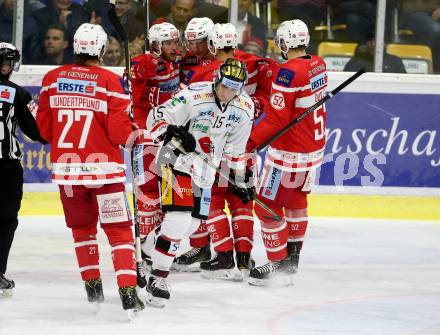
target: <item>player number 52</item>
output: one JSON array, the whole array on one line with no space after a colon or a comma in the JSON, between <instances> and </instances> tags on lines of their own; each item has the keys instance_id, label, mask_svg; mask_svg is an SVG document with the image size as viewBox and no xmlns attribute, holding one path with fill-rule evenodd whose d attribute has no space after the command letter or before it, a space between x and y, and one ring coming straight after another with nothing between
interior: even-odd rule
<instances>
[{"instance_id":1,"label":"player number 52","mask_svg":"<svg viewBox=\"0 0 440 335\"><path fill-rule=\"evenodd\" d=\"M72 142L66 142L66 137L71 127L73 126L74 122L80 122L82 118L86 118L81 132L80 140L78 144L78 148L84 148L86 143L91 124L93 117L93 111L87 110L75 110L63 109L58 111L58 122L64 122L65 118L65 124L58 141L58 148L72 148L74 147Z\"/></svg>"}]
</instances>

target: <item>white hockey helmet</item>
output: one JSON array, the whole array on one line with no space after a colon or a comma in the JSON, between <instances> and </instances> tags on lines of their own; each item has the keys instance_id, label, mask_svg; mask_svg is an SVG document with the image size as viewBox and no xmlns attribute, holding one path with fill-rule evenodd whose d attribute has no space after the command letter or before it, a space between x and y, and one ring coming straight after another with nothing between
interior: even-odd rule
<instances>
[{"instance_id":1,"label":"white hockey helmet","mask_svg":"<svg viewBox=\"0 0 440 335\"><path fill-rule=\"evenodd\" d=\"M151 44L155 42L157 43L159 50L156 56L160 56L161 52L162 43L169 40L180 39L180 34L178 29L172 24L167 22L157 24L153 25L149 30L148 34L149 40Z\"/></svg>"},{"instance_id":2,"label":"white hockey helmet","mask_svg":"<svg viewBox=\"0 0 440 335\"><path fill-rule=\"evenodd\" d=\"M74 51L75 56L80 54L92 56L102 57L105 52L107 41L107 35L104 30L100 25L87 23L83 23L75 32L73 43Z\"/></svg>"},{"instance_id":3,"label":"white hockey helmet","mask_svg":"<svg viewBox=\"0 0 440 335\"><path fill-rule=\"evenodd\" d=\"M214 56L218 49L223 49L227 47L237 48L238 44L238 34L235 26L230 23L222 24L217 23L213 27L208 34L208 46L210 51Z\"/></svg>"},{"instance_id":4,"label":"white hockey helmet","mask_svg":"<svg viewBox=\"0 0 440 335\"><path fill-rule=\"evenodd\" d=\"M199 40L197 39L207 38L209 31L211 31L214 26L214 25L213 21L209 18L205 17L198 18L196 17L191 19L187 25L185 30L184 33L185 40L188 41Z\"/></svg>"},{"instance_id":5,"label":"white hockey helmet","mask_svg":"<svg viewBox=\"0 0 440 335\"><path fill-rule=\"evenodd\" d=\"M282 22L279 26L276 32L276 43L278 47L279 47L283 54L287 53L289 49L292 49L300 47L308 47L310 40L310 36L309 31L306 24L302 20L296 19Z\"/></svg>"}]
</instances>

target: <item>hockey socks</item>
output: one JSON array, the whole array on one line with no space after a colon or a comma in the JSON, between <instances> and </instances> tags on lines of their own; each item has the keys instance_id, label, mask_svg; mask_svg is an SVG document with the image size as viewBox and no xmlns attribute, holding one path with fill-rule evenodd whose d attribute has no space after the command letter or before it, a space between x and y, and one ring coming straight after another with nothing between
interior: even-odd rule
<instances>
[{"instance_id":1,"label":"hockey socks","mask_svg":"<svg viewBox=\"0 0 440 335\"><path fill-rule=\"evenodd\" d=\"M284 260L287 256L287 243L288 235L287 224L284 220L280 222L273 221L269 222L265 221L261 221L261 231L263 242L265 246L267 254L268 259L273 261Z\"/></svg>"},{"instance_id":2,"label":"hockey socks","mask_svg":"<svg viewBox=\"0 0 440 335\"><path fill-rule=\"evenodd\" d=\"M285 213L285 217L288 225L288 242L302 242L305 236L308 224L308 220L307 209L286 209Z\"/></svg>"},{"instance_id":3,"label":"hockey socks","mask_svg":"<svg viewBox=\"0 0 440 335\"><path fill-rule=\"evenodd\" d=\"M234 247L237 253L238 252L250 253L253 247L253 227L254 223L253 210L251 209L243 209L243 210L232 211L232 227L234 239Z\"/></svg>"},{"instance_id":4,"label":"hockey socks","mask_svg":"<svg viewBox=\"0 0 440 335\"><path fill-rule=\"evenodd\" d=\"M190 246L196 248L200 248L209 245L209 235L207 222L204 220L200 220L200 224L196 231L190 236Z\"/></svg>"},{"instance_id":5,"label":"hockey socks","mask_svg":"<svg viewBox=\"0 0 440 335\"><path fill-rule=\"evenodd\" d=\"M233 250L233 241L230 230L229 221L226 215L223 211L221 211L210 216L206 222L207 228L209 232L212 244L216 252L224 252Z\"/></svg>"},{"instance_id":6,"label":"hockey socks","mask_svg":"<svg viewBox=\"0 0 440 335\"><path fill-rule=\"evenodd\" d=\"M115 272L116 272L118 287L123 287L136 286L137 278L135 256L135 252L132 232L130 227L118 227L107 226L104 229L112 249L112 258Z\"/></svg>"},{"instance_id":7,"label":"hockey socks","mask_svg":"<svg viewBox=\"0 0 440 335\"><path fill-rule=\"evenodd\" d=\"M80 229L76 228L72 229L72 233L74 240L75 251L82 280L86 281L100 278L99 263L99 253L98 244L96 238L97 231L95 226L90 228L86 228Z\"/></svg>"}]
</instances>

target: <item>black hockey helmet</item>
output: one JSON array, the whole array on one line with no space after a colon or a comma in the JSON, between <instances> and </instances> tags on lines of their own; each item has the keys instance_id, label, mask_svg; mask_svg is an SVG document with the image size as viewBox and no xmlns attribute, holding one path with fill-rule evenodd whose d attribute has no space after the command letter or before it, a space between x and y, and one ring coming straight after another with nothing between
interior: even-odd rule
<instances>
[{"instance_id":1,"label":"black hockey helmet","mask_svg":"<svg viewBox=\"0 0 440 335\"><path fill-rule=\"evenodd\" d=\"M227 58L224 62L220 67L218 74L217 82L221 82L225 86L235 90L241 91L247 79L247 75L245 63L237 59L231 58Z\"/></svg>"},{"instance_id":2,"label":"black hockey helmet","mask_svg":"<svg viewBox=\"0 0 440 335\"><path fill-rule=\"evenodd\" d=\"M4 65L6 64L11 66L11 67L14 71L18 71L19 70L20 62L20 54L17 48L13 45L9 43L4 42L0 42L0 65Z\"/></svg>"}]
</instances>

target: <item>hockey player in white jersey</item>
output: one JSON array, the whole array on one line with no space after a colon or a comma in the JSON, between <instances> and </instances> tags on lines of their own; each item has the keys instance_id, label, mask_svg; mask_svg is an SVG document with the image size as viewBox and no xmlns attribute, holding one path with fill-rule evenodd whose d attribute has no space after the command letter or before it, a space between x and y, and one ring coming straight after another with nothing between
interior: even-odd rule
<instances>
[{"instance_id":1,"label":"hockey player in white jersey","mask_svg":"<svg viewBox=\"0 0 440 335\"><path fill-rule=\"evenodd\" d=\"M147 118L147 127L156 141L164 141L157 160L160 178L161 206L165 216L161 225L156 231L155 243L151 250L152 270L147 287L148 296L147 303L157 307L163 307L170 297L169 289L165 279L169 274L169 270L183 238L188 238L198 227L201 219L207 220L210 204L210 189L214 182L216 171L207 165L204 160L207 156L214 165L219 166L223 156L227 157L228 167L232 169L237 177L236 181L239 186L236 190L238 196L248 202L253 195L244 184L245 160L245 150L252 126L254 111L254 102L242 89L246 80L246 71L242 62L232 59L228 59L221 65L218 77L214 82L202 82L191 84L170 100L154 109Z\"/></svg>"}]
</instances>

